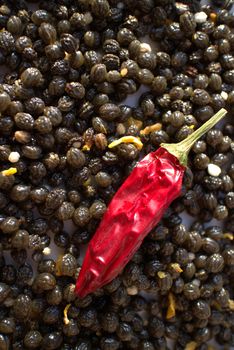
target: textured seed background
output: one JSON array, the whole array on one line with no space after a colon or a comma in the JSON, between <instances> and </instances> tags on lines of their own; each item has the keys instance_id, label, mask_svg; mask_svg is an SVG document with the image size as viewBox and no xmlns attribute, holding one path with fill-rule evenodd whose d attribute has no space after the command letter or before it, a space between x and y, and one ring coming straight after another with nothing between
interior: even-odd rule
<instances>
[{"instance_id":1,"label":"textured seed background","mask_svg":"<svg viewBox=\"0 0 234 350\"><path fill-rule=\"evenodd\" d=\"M132 95L125 100L126 101L121 102L121 104L125 104L130 106L134 106L137 105L138 98L140 97L143 92L147 91L148 89L144 87L141 87L137 92L136 94ZM51 251L48 257L55 259L62 253L62 249L60 250L54 243L53 239L51 239L51 242L50 247ZM189 216L190 215L184 213L180 216L183 218L183 223L188 229L193 221L193 218ZM67 232L71 232L74 231L75 227L71 220L69 220L64 227ZM219 226L221 222L214 219L213 221L208 223L207 226L215 225ZM37 8L36 4L31 4L30 7L31 10L36 10ZM85 252L86 251L82 251L79 259L81 263ZM7 259L10 264L12 260L10 256L6 254ZM146 298L150 298L149 294L143 293L144 292L140 293L146 297ZM145 41L149 43L153 47L154 44L146 38ZM0 78L5 73L2 69L2 71L0 71ZM218 345L214 345L216 349L223 349L223 347L218 347ZM31 260L30 262L35 268L35 263ZM206 1L203 1L204 4L210 2L205 0ZM229 349L234 349L234 347L233 347ZM234 10L234 5L233 7L233 12Z\"/></svg>"}]
</instances>

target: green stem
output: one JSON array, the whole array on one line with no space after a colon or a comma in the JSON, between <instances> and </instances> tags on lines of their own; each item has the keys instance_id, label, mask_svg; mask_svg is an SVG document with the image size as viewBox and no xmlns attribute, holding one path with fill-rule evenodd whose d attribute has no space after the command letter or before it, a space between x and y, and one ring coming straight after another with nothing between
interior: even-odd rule
<instances>
[{"instance_id":1,"label":"green stem","mask_svg":"<svg viewBox=\"0 0 234 350\"><path fill-rule=\"evenodd\" d=\"M196 141L207 132L214 126L225 116L227 112L224 108L220 110L211 118L198 129L195 131L185 139L180 142L181 143L173 144L161 144L160 146L164 148L170 153L174 155L179 160L180 164L186 167L187 165L188 158L188 154L191 148Z\"/></svg>"}]
</instances>

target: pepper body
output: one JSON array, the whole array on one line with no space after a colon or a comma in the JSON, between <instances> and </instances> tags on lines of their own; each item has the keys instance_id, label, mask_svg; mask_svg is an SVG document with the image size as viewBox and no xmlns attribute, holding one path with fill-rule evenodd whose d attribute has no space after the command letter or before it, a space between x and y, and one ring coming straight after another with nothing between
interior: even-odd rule
<instances>
[{"instance_id":1,"label":"pepper body","mask_svg":"<svg viewBox=\"0 0 234 350\"><path fill-rule=\"evenodd\" d=\"M180 195L185 167L180 164L178 159L161 146L158 150L149 154L140 161L126 180L119 189L113 198L94 236L89 244L79 276L76 285L76 291L79 297L83 297L108 283L121 273L123 269L140 246L143 240L150 231L157 225L166 209L168 208L172 201Z\"/></svg>"}]
</instances>

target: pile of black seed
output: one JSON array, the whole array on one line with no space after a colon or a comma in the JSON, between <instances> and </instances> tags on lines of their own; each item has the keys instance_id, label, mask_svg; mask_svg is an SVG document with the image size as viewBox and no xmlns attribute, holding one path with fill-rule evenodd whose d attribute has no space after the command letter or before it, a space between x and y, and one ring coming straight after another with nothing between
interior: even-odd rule
<instances>
[{"instance_id":1,"label":"pile of black seed","mask_svg":"<svg viewBox=\"0 0 234 350\"><path fill-rule=\"evenodd\" d=\"M7 176L0 173L0 350L42 349L81 350L168 350L168 339L173 341L175 350L211 349L207 342L214 339L228 350L234 343L234 165L233 161L234 109L234 16L224 1L215 0L212 5L201 6L198 0L88 0L55 0L33 1L34 11L29 10L27 1L3 1L0 6L0 69L6 69L0 87L0 151L1 171L16 167L17 173ZM190 168L185 177L182 197L173 203L158 226L152 231L121 275L101 290L81 300L73 293L80 266L80 251L91 239L112 197L142 156L157 148L161 142L175 142L185 138L223 106L230 112L221 128L213 129L195 144L190 154ZM108 149L108 143L125 135L140 136L140 130L156 123L162 123L162 129L141 137L144 146L141 152L131 143L123 143L112 150ZM124 100L140 88L142 92L135 107L128 106ZM189 229L183 225L180 214L185 210L193 217L193 224ZM60 253L56 261L50 257L50 244L53 240ZM65 224L73 221L74 231L67 230ZM215 164L220 168L220 174L211 174ZM150 300L144 297L143 291L152 295ZM37 269L33 273L32 260Z\"/></svg>"}]
</instances>

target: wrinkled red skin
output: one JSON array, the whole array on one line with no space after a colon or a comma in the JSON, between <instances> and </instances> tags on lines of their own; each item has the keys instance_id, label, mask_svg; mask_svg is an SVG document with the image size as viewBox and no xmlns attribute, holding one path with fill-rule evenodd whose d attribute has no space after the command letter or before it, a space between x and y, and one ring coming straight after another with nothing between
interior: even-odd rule
<instances>
[{"instance_id":1,"label":"wrinkled red skin","mask_svg":"<svg viewBox=\"0 0 234 350\"><path fill-rule=\"evenodd\" d=\"M81 298L103 286L111 281L118 275L133 256L142 243L147 234L157 225L164 213L174 199L180 195L182 186L182 182L185 168L181 165L176 157L171 154L164 148L160 147L157 151L149 154L140 161L126 180L119 189L113 198L95 234L89 244L79 276L76 285L76 292Z\"/></svg>"}]
</instances>

